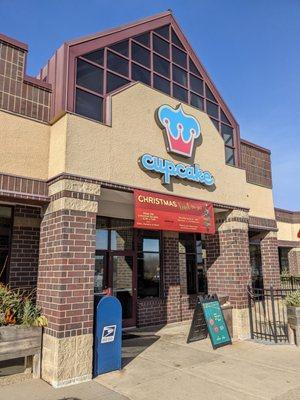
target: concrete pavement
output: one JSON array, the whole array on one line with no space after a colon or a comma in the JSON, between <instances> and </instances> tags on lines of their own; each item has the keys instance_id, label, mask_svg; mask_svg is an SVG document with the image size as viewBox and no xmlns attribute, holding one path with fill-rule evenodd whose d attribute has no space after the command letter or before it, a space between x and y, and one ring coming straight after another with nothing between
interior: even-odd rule
<instances>
[{"instance_id":1,"label":"concrete pavement","mask_svg":"<svg viewBox=\"0 0 300 400\"><path fill-rule=\"evenodd\" d=\"M209 340L202 341L186 344L186 338L190 324L179 324L165 327L157 332L148 331L138 332L138 336L128 335L129 339L124 342L123 353L124 368L120 371L103 375L90 382L59 389L54 389L46 383L40 380L31 380L16 384L0 387L0 399L11 400L151 400L206 400L210 398L218 400L300 400L300 348L288 345L266 345L248 341L240 342L213 351Z\"/></svg>"},{"instance_id":2,"label":"concrete pavement","mask_svg":"<svg viewBox=\"0 0 300 400\"><path fill-rule=\"evenodd\" d=\"M117 392L127 396L133 400L151 400L155 399L174 400L199 400L211 398L215 400L256 400L261 399L300 400L300 349L289 345L266 345L248 341L236 343L213 351L209 340L202 341L186 344L186 338L190 324L181 324L166 327L156 333L160 338L145 348L143 341L153 337L153 333L140 338L128 340L125 349L129 360L131 354L136 356L125 367L122 371L115 372L97 377L96 381Z\"/></svg>"}]
</instances>

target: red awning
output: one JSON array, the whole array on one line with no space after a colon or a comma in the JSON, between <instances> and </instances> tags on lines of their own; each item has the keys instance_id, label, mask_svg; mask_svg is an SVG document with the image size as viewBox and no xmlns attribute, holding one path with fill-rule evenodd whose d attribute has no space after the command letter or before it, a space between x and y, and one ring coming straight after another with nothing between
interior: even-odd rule
<instances>
[{"instance_id":1,"label":"red awning","mask_svg":"<svg viewBox=\"0 0 300 400\"><path fill-rule=\"evenodd\" d=\"M186 199L181 197L165 195L153 192L148 192L140 190L134 190L135 216L134 227L137 228L157 230L165 230L183 232L206 233L215 234L215 224L213 207L212 203L203 201Z\"/></svg>"}]
</instances>

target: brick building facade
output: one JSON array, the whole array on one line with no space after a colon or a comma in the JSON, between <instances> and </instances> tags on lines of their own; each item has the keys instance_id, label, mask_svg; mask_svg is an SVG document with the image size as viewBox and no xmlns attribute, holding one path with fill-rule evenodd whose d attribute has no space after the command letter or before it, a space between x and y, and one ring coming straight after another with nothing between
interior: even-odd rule
<instances>
[{"instance_id":1,"label":"brick building facade","mask_svg":"<svg viewBox=\"0 0 300 400\"><path fill-rule=\"evenodd\" d=\"M92 379L94 311L95 299L110 291L123 305L123 327L140 327L178 322L191 319L198 294L216 293L225 299L232 315L233 337L242 339L249 336L247 285L280 286L280 270L288 268L295 274L300 274L300 213L274 209L270 151L241 138L238 124L206 72L171 13L167 12L126 26L63 44L35 78L26 75L27 44L0 34L0 137L2 145L0 149L0 262L1 282L27 291L36 290L36 298L48 320L43 337L42 377L56 387ZM142 189L149 197L160 200L167 195L171 204L199 204L188 229L183 221L188 215L187 209L181 208L176 217L170 212L164 219L180 222L178 229L149 229L148 225L136 228L135 192ZM251 258L249 248L255 245L260 257ZM159 121L159 109L171 113ZM144 155L148 161L143 164Z\"/></svg>"}]
</instances>

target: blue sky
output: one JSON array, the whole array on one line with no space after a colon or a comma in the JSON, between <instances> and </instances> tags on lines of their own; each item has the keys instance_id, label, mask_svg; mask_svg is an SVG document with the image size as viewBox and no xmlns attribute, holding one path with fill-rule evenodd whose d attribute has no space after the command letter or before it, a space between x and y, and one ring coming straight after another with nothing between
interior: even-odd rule
<instances>
[{"instance_id":1,"label":"blue sky","mask_svg":"<svg viewBox=\"0 0 300 400\"><path fill-rule=\"evenodd\" d=\"M65 41L139 19L171 8L178 22L240 125L242 137L271 149L275 206L300 211L300 148L299 144L300 126L300 0L175 0L171 1L111 0L38 0L0 0L0 9L1 31L28 44L30 51L27 64L27 73L35 75L56 49Z\"/></svg>"}]
</instances>

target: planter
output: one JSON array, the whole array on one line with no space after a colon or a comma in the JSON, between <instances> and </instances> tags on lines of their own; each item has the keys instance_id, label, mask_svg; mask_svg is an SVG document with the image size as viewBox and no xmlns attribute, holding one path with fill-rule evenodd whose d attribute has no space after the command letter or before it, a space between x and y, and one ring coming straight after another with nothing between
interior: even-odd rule
<instances>
[{"instance_id":1,"label":"planter","mask_svg":"<svg viewBox=\"0 0 300 400\"><path fill-rule=\"evenodd\" d=\"M41 354L42 332L42 327L5 326L0 328L0 361L9 360L11 359L24 357L33 356L32 369L34 378L40 378Z\"/></svg>"},{"instance_id":2,"label":"planter","mask_svg":"<svg viewBox=\"0 0 300 400\"><path fill-rule=\"evenodd\" d=\"M288 304L287 309L287 317L289 328L289 340L291 344L295 344L300 347L300 307L290 306Z\"/></svg>"}]
</instances>

